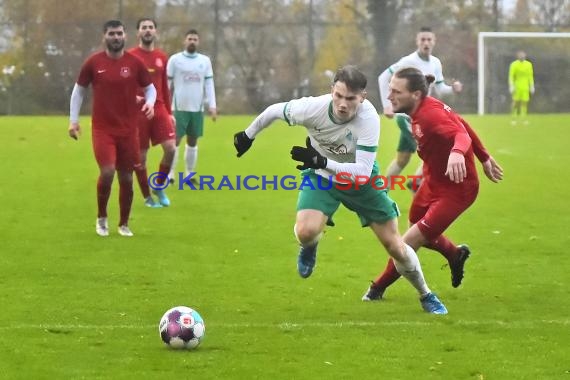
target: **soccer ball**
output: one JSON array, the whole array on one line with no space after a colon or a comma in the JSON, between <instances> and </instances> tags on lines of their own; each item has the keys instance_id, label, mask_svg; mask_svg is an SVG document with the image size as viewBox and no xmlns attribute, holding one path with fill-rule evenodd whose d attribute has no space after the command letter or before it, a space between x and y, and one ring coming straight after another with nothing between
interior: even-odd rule
<instances>
[{"instance_id":1,"label":"soccer ball","mask_svg":"<svg viewBox=\"0 0 570 380\"><path fill-rule=\"evenodd\" d=\"M167 310L159 322L159 333L162 340L170 347L177 349L194 349L200 344L205 335L205 325L204 321L198 312L191 308L184 306L178 306Z\"/></svg>"}]
</instances>

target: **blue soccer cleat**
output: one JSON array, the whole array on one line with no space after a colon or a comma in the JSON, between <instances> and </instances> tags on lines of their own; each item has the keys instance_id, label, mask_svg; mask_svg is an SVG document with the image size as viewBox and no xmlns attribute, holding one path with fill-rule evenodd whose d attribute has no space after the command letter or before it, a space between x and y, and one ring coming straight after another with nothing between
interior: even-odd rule
<instances>
[{"instance_id":1,"label":"blue soccer cleat","mask_svg":"<svg viewBox=\"0 0 570 380\"><path fill-rule=\"evenodd\" d=\"M308 278L312 273L316 264L316 257L317 245L309 247L305 247L301 246L300 251L298 256L297 267L299 275L303 278Z\"/></svg>"},{"instance_id":2,"label":"blue soccer cleat","mask_svg":"<svg viewBox=\"0 0 570 380\"><path fill-rule=\"evenodd\" d=\"M420 298L420 301L423 309L427 312L433 314L437 314L444 315L448 313L447 309L441 301L437 297L434 293L428 293L428 294Z\"/></svg>"},{"instance_id":3,"label":"blue soccer cleat","mask_svg":"<svg viewBox=\"0 0 570 380\"><path fill-rule=\"evenodd\" d=\"M158 198L159 202L163 207L167 207L170 206L170 201L168 197L166 195L164 191L165 190L159 189L161 190L153 190L153 192Z\"/></svg>"},{"instance_id":4,"label":"blue soccer cleat","mask_svg":"<svg viewBox=\"0 0 570 380\"><path fill-rule=\"evenodd\" d=\"M163 207L160 203L155 201L152 197L153 196L150 196L146 198L144 203L146 207L153 208L161 208Z\"/></svg>"}]
</instances>

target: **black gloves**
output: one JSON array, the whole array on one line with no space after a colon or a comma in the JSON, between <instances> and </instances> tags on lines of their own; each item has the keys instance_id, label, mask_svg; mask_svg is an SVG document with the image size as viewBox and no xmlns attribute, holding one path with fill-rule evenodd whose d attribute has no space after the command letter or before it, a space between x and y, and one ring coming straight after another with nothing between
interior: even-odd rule
<instances>
[{"instance_id":1,"label":"black gloves","mask_svg":"<svg viewBox=\"0 0 570 380\"><path fill-rule=\"evenodd\" d=\"M322 169L326 167L327 163L327 158L323 156L316 150L312 147L309 136L306 139L306 147L294 146L291 151L291 156L293 160L303 162L303 165L298 165L296 169L303 170L310 168L317 169Z\"/></svg>"},{"instance_id":2,"label":"black gloves","mask_svg":"<svg viewBox=\"0 0 570 380\"><path fill-rule=\"evenodd\" d=\"M237 151L237 157L241 157L244 153L248 151L252 144L254 139L250 139L246 134L245 131L237 132L234 136L234 145Z\"/></svg>"}]
</instances>

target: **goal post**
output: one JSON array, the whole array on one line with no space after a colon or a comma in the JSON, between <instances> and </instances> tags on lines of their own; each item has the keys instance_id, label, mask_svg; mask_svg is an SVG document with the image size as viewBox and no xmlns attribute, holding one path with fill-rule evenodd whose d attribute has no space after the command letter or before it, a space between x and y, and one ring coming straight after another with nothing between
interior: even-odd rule
<instances>
[{"instance_id":1,"label":"goal post","mask_svg":"<svg viewBox=\"0 0 570 380\"><path fill-rule=\"evenodd\" d=\"M486 94L486 76L490 73L490 69L487 65L487 62L490 62L487 51L487 41L490 39L509 38L513 39L518 38L524 39L529 38L535 39L540 38L550 39L555 38L570 38L570 33L542 32L479 32L478 37L478 115L484 115L486 110L485 103L487 99ZM563 76L558 78L558 82L553 82L563 87L568 78ZM513 50L512 55L509 51L510 61L516 60ZM508 72L508 67L502 67L499 69ZM507 88L507 82L499 84ZM537 69L535 64L535 82ZM563 50L570 51L570 46ZM561 61L568 61L566 58ZM556 73L549 73L554 76ZM524 49L528 53L530 52ZM534 54L528 54L532 56Z\"/></svg>"}]
</instances>

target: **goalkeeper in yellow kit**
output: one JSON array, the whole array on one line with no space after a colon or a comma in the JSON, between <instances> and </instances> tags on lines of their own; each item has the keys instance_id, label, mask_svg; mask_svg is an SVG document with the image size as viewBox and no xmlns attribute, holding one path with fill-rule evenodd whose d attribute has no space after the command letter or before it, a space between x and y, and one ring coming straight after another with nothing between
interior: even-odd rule
<instances>
[{"instance_id":1,"label":"goalkeeper in yellow kit","mask_svg":"<svg viewBox=\"0 0 570 380\"><path fill-rule=\"evenodd\" d=\"M517 59L510 64L509 71L509 90L512 96L512 113L513 117L517 116L524 118L527 114L527 109L530 96L535 90L534 86L533 67L532 63L526 60L526 53L522 50L517 52ZM512 124L516 124L516 119L512 119ZM524 124L528 124L528 120L524 120Z\"/></svg>"}]
</instances>

